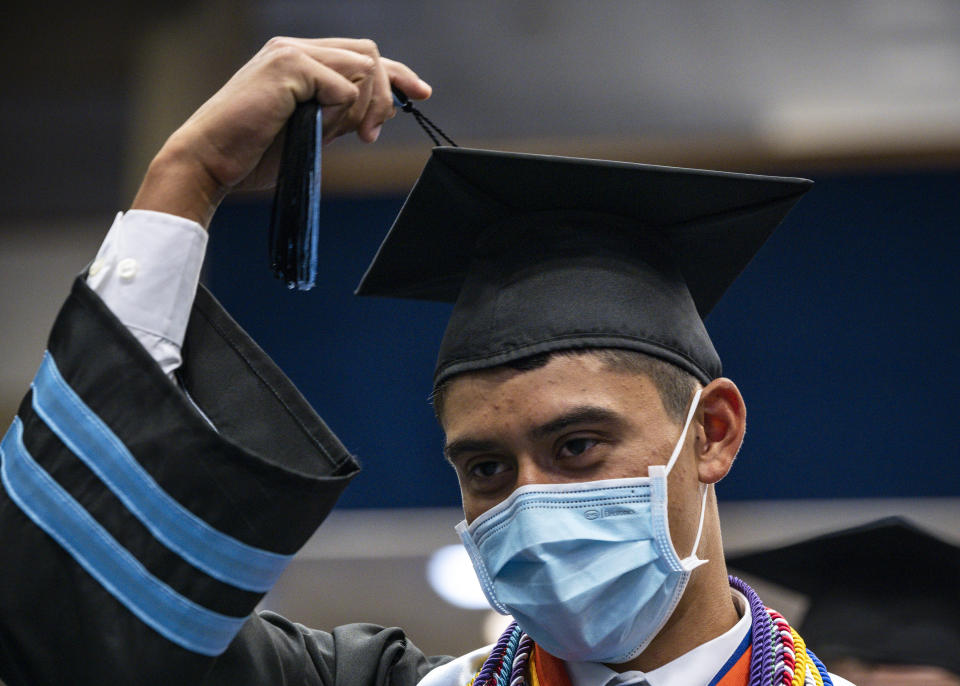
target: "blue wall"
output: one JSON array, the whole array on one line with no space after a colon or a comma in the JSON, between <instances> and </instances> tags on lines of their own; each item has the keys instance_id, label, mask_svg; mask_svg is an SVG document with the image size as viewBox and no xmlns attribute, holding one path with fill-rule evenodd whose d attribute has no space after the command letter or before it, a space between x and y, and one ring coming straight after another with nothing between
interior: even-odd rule
<instances>
[{"instance_id":1,"label":"blue wall","mask_svg":"<svg viewBox=\"0 0 960 686\"><path fill-rule=\"evenodd\" d=\"M814 176L818 184L800 203L706 321L728 375L736 381L748 401L748 438L731 475L717 488L722 499L960 495L960 444L952 434L960 399L955 377L960 369L960 218L960 172ZM353 297L353 290L401 204L402 197L324 200L320 286L309 293L289 292L268 273L266 252L269 201L232 201L215 218L206 279L214 293L295 382L366 468L340 501L347 507L459 506L455 474L442 458L442 440L428 401L435 348L442 334L448 305Z\"/></svg>"}]
</instances>

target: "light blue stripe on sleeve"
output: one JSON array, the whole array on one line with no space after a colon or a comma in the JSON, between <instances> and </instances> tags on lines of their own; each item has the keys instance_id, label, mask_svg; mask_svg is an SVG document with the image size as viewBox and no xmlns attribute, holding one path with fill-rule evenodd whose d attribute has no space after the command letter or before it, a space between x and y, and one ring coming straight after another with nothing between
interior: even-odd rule
<instances>
[{"instance_id":1,"label":"light blue stripe on sleeve","mask_svg":"<svg viewBox=\"0 0 960 686\"><path fill-rule=\"evenodd\" d=\"M52 356L47 352L33 382L33 409L69 449L90 468L159 541L193 565L216 579L245 590L264 593L272 587L292 557L253 547L215 529L180 504L162 489L115 434L83 401L62 377Z\"/></svg>"},{"instance_id":2,"label":"light blue stripe on sleeve","mask_svg":"<svg viewBox=\"0 0 960 686\"><path fill-rule=\"evenodd\" d=\"M111 594L141 620L169 640L188 650L208 656L219 656L228 646L246 619L222 615L201 606L179 594L154 576L121 545L31 457L23 442L23 424L17 416L0 445L0 477L10 497L24 513L55 540Z\"/></svg>"}]
</instances>

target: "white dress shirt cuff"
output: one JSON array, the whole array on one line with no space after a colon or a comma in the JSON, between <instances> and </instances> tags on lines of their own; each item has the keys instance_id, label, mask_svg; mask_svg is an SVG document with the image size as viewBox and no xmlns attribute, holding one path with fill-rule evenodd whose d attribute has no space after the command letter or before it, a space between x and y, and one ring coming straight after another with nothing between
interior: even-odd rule
<instances>
[{"instance_id":1,"label":"white dress shirt cuff","mask_svg":"<svg viewBox=\"0 0 960 686\"><path fill-rule=\"evenodd\" d=\"M180 366L182 346L190 313L198 284L208 238L207 232L197 223L177 216L146 210L130 210L117 216L88 272L87 283L140 342L168 374Z\"/></svg>"}]
</instances>

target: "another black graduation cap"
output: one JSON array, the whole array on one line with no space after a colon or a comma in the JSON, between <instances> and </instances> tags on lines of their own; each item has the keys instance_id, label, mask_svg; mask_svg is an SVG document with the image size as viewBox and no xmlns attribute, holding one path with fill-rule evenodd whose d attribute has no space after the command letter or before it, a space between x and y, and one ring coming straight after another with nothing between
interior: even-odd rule
<instances>
[{"instance_id":1,"label":"another black graduation cap","mask_svg":"<svg viewBox=\"0 0 960 686\"><path fill-rule=\"evenodd\" d=\"M798 631L808 646L829 665L829 658L848 657L876 663L928 665L942 667L960 676L960 547L945 542L900 518L890 517L861 526L832 533L775 549L727 558L728 566L805 594L811 599L808 611Z\"/></svg>"},{"instance_id":2,"label":"another black graduation cap","mask_svg":"<svg viewBox=\"0 0 960 686\"><path fill-rule=\"evenodd\" d=\"M437 147L358 288L357 294L456 302L441 346L434 379L435 388L451 376L561 349L609 347L638 350L672 362L706 383L721 375L721 363L701 321L812 182L805 180L561 157Z\"/></svg>"}]
</instances>

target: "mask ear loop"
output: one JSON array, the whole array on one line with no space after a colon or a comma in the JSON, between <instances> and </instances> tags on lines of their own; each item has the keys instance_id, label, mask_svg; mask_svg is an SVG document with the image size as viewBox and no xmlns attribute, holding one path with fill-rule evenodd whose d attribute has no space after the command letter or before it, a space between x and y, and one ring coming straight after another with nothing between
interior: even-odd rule
<instances>
[{"instance_id":1,"label":"mask ear loop","mask_svg":"<svg viewBox=\"0 0 960 686\"><path fill-rule=\"evenodd\" d=\"M697 409L702 390L698 388L691 402L685 421L683 429L671 456L665 468L665 475L669 474L682 450L687 432ZM704 526L707 489L707 485L701 483L699 489L701 493L701 510L697 533L695 539L692 550L687 559L694 558L699 547ZM700 565L707 561L699 560Z\"/></svg>"},{"instance_id":2,"label":"mask ear loop","mask_svg":"<svg viewBox=\"0 0 960 686\"><path fill-rule=\"evenodd\" d=\"M682 431L673 451L665 468L665 474L668 476L682 450L686 435L697 408L702 389L698 389L695 394L691 402Z\"/></svg>"},{"instance_id":3,"label":"mask ear loop","mask_svg":"<svg viewBox=\"0 0 960 686\"><path fill-rule=\"evenodd\" d=\"M698 528L694 543L690 554L687 558L696 558L696 554L698 550L704 526L705 518L705 511L707 491L707 484L701 483L700 485L701 497L701 510ZM700 563L706 562L705 560L701 560Z\"/></svg>"}]
</instances>

